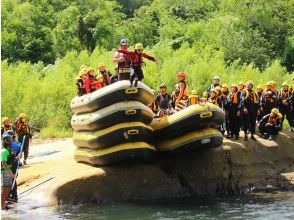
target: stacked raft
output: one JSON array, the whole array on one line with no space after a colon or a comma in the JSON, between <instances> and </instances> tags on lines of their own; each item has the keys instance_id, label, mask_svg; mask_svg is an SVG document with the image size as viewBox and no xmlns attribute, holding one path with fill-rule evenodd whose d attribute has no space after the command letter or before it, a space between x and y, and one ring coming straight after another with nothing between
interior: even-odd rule
<instances>
[{"instance_id":1,"label":"stacked raft","mask_svg":"<svg viewBox=\"0 0 294 220\"><path fill-rule=\"evenodd\" d=\"M155 132L155 137L157 150L162 153L167 153L184 152L197 150L201 148L214 148L220 146L223 142L223 137L221 133L217 128L223 123L225 119L225 115L223 110L216 106L210 103L202 105L192 105L170 116L163 118L154 119L151 124L151 126Z\"/></svg>"},{"instance_id":2,"label":"stacked raft","mask_svg":"<svg viewBox=\"0 0 294 220\"><path fill-rule=\"evenodd\" d=\"M71 108L74 114L70 123L75 131L73 138L73 142L77 148L73 156L77 162L85 162L94 165L108 165L124 161L140 161L149 159L155 154L154 141L154 130L148 125L152 122L154 115L148 106L153 102L154 96L152 90L141 82L139 82L137 87L129 87L129 81L120 81L89 94L79 97L75 97L71 103Z\"/></svg>"}]
</instances>

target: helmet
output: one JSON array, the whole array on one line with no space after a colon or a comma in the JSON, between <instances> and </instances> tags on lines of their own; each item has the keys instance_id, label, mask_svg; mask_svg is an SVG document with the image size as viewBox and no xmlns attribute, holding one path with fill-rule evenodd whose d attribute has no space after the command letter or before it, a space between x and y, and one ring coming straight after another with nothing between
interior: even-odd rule
<instances>
[{"instance_id":1,"label":"helmet","mask_svg":"<svg viewBox=\"0 0 294 220\"><path fill-rule=\"evenodd\" d=\"M158 87L161 88L167 88L167 86L163 83Z\"/></svg>"},{"instance_id":2,"label":"helmet","mask_svg":"<svg viewBox=\"0 0 294 220\"><path fill-rule=\"evenodd\" d=\"M273 85L271 81L268 81L266 84L266 86L272 86Z\"/></svg>"},{"instance_id":3,"label":"helmet","mask_svg":"<svg viewBox=\"0 0 294 220\"><path fill-rule=\"evenodd\" d=\"M215 76L214 75L213 80L220 80L220 77L219 76Z\"/></svg>"},{"instance_id":4,"label":"helmet","mask_svg":"<svg viewBox=\"0 0 294 220\"><path fill-rule=\"evenodd\" d=\"M191 93L193 95L197 95L197 91L196 90L192 90Z\"/></svg>"},{"instance_id":5,"label":"helmet","mask_svg":"<svg viewBox=\"0 0 294 220\"><path fill-rule=\"evenodd\" d=\"M105 65L103 63L99 63L98 68L99 70L101 67L105 67Z\"/></svg>"},{"instance_id":6,"label":"helmet","mask_svg":"<svg viewBox=\"0 0 294 220\"><path fill-rule=\"evenodd\" d=\"M231 84L231 89L233 87L237 88L237 84Z\"/></svg>"},{"instance_id":7,"label":"helmet","mask_svg":"<svg viewBox=\"0 0 294 220\"><path fill-rule=\"evenodd\" d=\"M9 134L11 136L15 136L15 132L13 130L9 130L5 132L5 134Z\"/></svg>"},{"instance_id":8,"label":"helmet","mask_svg":"<svg viewBox=\"0 0 294 220\"><path fill-rule=\"evenodd\" d=\"M203 92L203 97L207 97L208 95L208 93L207 92Z\"/></svg>"},{"instance_id":9,"label":"helmet","mask_svg":"<svg viewBox=\"0 0 294 220\"><path fill-rule=\"evenodd\" d=\"M88 70L87 72L87 68L82 69L79 73L80 78L81 76L87 74Z\"/></svg>"},{"instance_id":10,"label":"helmet","mask_svg":"<svg viewBox=\"0 0 294 220\"><path fill-rule=\"evenodd\" d=\"M244 85L244 82L242 81L240 81L238 85Z\"/></svg>"},{"instance_id":11,"label":"helmet","mask_svg":"<svg viewBox=\"0 0 294 220\"><path fill-rule=\"evenodd\" d=\"M271 113L278 115L279 114L279 110L277 108L273 108L271 111Z\"/></svg>"},{"instance_id":12,"label":"helmet","mask_svg":"<svg viewBox=\"0 0 294 220\"><path fill-rule=\"evenodd\" d=\"M288 83L286 81L282 83L282 86L288 86Z\"/></svg>"},{"instance_id":13,"label":"helmet","mask_svg":"<svg viewBox=\"0 0 294 220\"><path fill-rule=\"evenodd\" d=\"M143 45L141 43L137 43L135 46L135 50L143 50Z\"/></svg>"},{"instance_id":14,"label":"helmet","mask_svg":"<svg viewBox=\"0 0 294 220\"><path fill-rule=\"evenodd\" d=\"M220 87L224 88L227 88L228 90L228 85L227 84L224 84Z\"/></svg>"},{"instance_id":15,"label":"helmet","mask_svg":"<svg viewBox=\"0 0 294 220\"><path fill-rule=\"evenodd\" d=\"M3 123L7 120L9 120L9 118L7 117L3 117L2 119L2 123Z\"/></svg>"},{"instance_id":16,"label":"helmet","mask_svg":"<svg viewBox=\"0 0 294 220\"><path fill-rule=\"evenodd\" d=\"M128 45L128 40L126 39L121 39L120 41L120 45Z\"/></svg>"},{"instance_id":17,"label":"helmet","mask_svg":"<svg viewBox=\"0 0 294 220\"><path fill-rule=\"evenodd\" d=\"M262 89L263 91L263 89L262 85L258 85L257 88L258 89Z\"/></svg>"},{"instance_id":18,"label":"helmet","mask_svg":"<svg viewBox=\"0 0 294 220\"><path fill-rule=\"evenodd\" d=\"M26 118L27 116L25 113L21 113L19 116L19 118Z\"/></svg>"},{"instance_id":19,"label":"helmet","mask_svg":"<svg viewBox=\"0 0 294 220\"><path fill-rule=\"evenodd\" d=\"M2 137L2 141L6 143L12 142L11 141L11 135L10 135L6 133L4 133Z\"/></svg>"},{"instance_id":20,"label":"helmet","mask_svg":"<svg viewBox=\"0 0 294 220\"><path fill-rule=\"evenodd\" d=\"M247 84L249 84L253 85L252 81L251 80L247 81L246 85Z\"/></svg>"},{"instance_id":21,"label":"helmet","mask_svg":"<svg viewBox=\"0 0 294 220\"><path fill-rule=\"evenodd\" d=\"M186 77L186 73L182 71L178 72L177 76L181 76L185 78Z\"/></svg>"},{"instance_id":22,"label":"helmet","mask_svg":"<svg viewBox=\"0 0 294 220\"><path fill-rule=\"evenodd\" d=\"M220 86L216 86L215 89L221 91L221 87Z\"/></svg>"},{"instance_id":23,"label":"helmet","mask_svg":"<svg viewBox=\"0 0 294 220\"><path fill-rule=\"evenodd\" d=\"M89 73L91 71L95 71L93 67L88 67L87 69L87 73ZM93 72L93 74L94 74L94 73Z\"/></svg>"},{"instance_id":24,"label":"helmet","mask_svg":"<svg viewBox=\"0 0 294 220\"><path fill-rule=\"evenodd\" d=\"M212 89L211 92L213 92L217 95L218 94L218 90L216 89Z\"/></svg>"},{"instance_id":25,"label":"helmet","mask_svg":"<svg viewBox=\"0 0 294 220\"><path fill-rule=\"evenodd\" d=\"M270 80L272 81L269 81L273 86L277 84L276 83L274 80Z\"/></svg>"},{"instance_id":26,"label":"helmet","mask_svg":"<svg viewBox=\"0 0 294 220\"><path fill-rule=\"evenodd\" d=\"M85 69L87 69L87 67L84 63L82 66L81 64L80 70Z\"/></svg>"}]
</instances>

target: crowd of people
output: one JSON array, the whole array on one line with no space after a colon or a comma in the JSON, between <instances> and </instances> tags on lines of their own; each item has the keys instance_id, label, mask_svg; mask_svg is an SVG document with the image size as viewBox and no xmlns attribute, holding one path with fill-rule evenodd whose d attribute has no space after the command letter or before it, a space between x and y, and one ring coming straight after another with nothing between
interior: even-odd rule
<instances>
[{"instance_id":1,"label":"crowd of people","mask_svg":"<svg viewBox=\"0 0 294 220\"><path fill-rule=\"evenodd\" d=\"M21 113L13 125L8 117L2 117L1 136L2 141L1 156L1 209L4 210L9 209L9 206L6 204L8 197L11 202L17 202L18 199L17 194L17 185L16 180L18 167L21 165L26 165L29 152L29 145L32 140L32 135L30 127L28 123L27 116L25 113ZM21 163L20 161L22 157L23 153L23 162Z\"/></svg>"}]
</instances>

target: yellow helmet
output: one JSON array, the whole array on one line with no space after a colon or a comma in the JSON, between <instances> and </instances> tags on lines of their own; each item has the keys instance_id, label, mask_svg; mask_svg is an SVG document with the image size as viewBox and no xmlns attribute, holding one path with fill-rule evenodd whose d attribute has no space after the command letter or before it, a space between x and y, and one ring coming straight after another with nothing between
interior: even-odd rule
<instances>
[{"instance_id":1,"label":"yellow helmet","mask_svg":"<svg viewBox=\"0 0 294 220\"><path fill-rule=\"evenodd\" d=\"M87 74L87 72L88 72L86 68L82 69L79 73L79 77L81 77L83 75Z\"/></svg>"},{"instance_id":2,"label":"yellow helmet","mask_svg":"<svg viewBox=\"0 0 294 220\"><path fill-rule=\"evenodd\" d=\"M279 110L277 108L273 108L271 111L271 113L278 115L279 114Z\"/></svg>"},{"instance_id":3,"label":"yellow helmet","mask_svg":"<svg viewBox=\"0 0 294 220\"><path fill-rule=\"evenodd\" d=\"M98 68L99 70L101 67L105 67L105 65L103 63L99 63Z\"/></svg>"},{"instance_id":4,"label":"yellow helmet","mask_svg":"<svg viewBox=\"0 0 294 220\"><path fill-rule=\"evenodd\" d=\"M20 113L19 118L27 118L27 115L24 113Z\"/></svg>"},{"instance_id":5,"label":"yellow helmet","mask_svg":"<svg viewBox=\"0 0 294 220\"><path fill-rule=\"evenodd\" d=\"M282 117L283 117L281 113L278 113L277 116L278 118L282 119Z\"/></svg>"},{"instance_id":6,"label":"yellow helmet","mask_svg":"<svg viewBox=\"0 0 294 220\"><path fill-rule=\"evenodd\" d=\"M7 120L9 120L9 118L7 117L3 117L2 120L2 124Z\"/></svg>"},{"instance_id":7,"label":"yellow helmet","mask_svg":"<svg viewBox=\"0 0 294 220\"><path fill-rule=\"evenodd\" d=\"M262 85L258 85L257 88L258 89L262 89L263 91L263 89Z\"/></svg>"},{"instance_id":8,"label":"yellow helmet","mask_svg":"<svg viewBox=\"0 0 294 220\"><path fill-rule=\"evenodd\" d=\"M221 87L220 86L216 86L215 89L221 91Z\"/></svg>"},{"instance_id":9,"label":"yellow helmet","mask_svg":"<svg viewBox=\"0 0 294 220\"><path fill-rule=\"evenodd\" d=\"M270 81L269 80L266 84L266 86L272 86L272 82Z\"/></svg>"},{"instance_id":10,"label":"yellow helmet","mask_svg":"<svg viewBox=\"0 0 294 220\"><path fill-rule=\"evenodd\" d=\"M227 84L223 84L222 87L223 88L227 88L228 89L229 88Z\"/></svg>"},{"instance_id":11,"label":"yellow helmet","mask_svg":"<svg viewBox=\"0 0 294 220\"><path fill-rule=\"evenodd\" d=\"M289 86L287 82L286 81L282 83L282 86Z\"/></svg>"},{"instance_id":12,"label":"yellow helmet","mask_svg":"<svg viewBox=\"0 0 294 220\"><path fill-rule=\"evenodd\" d=\"M143 50L143 45L141 43L137 43L135 46L135 50Z\"/></svg>"},{"instance_id":13,"label":"yellow helmet","mask_svg":"<svg viewBox=\"0 0 294 220\"><path fill-rule=\"evenodd\" d=\"M211 90L211 92L213 92L217 95L218 94L218 90L214 88L214 89Z\"/></svg>"},{"instance_id":14,"label":"yellow helmet","mask_svg":"<svg viewBox=\"0 0 294 220\"><path fill-rule=\"evenodd\" d=\"M197 91L196 90L192 90L191 94L193 95L197 95Z\"/></svg>"},{"instance_id":15,"label":"yellow helmet","mask_svg":"<svg viewBox=\"0 0 294 220\"><path fill-rule=\"evenodd\" d=\"M273 80L270 81L270 82L273 86L276 85L276 82Z\"/></svg>"},{"instance_id":16,"label":"yellow helmet","mask_svg":"<svg viewBox=\"0 0 294 220\"><path fill-rule=\"evenodd\" d=\"M93 71L92 75L93 75L95 70L94 69L93 67L88 67L87 69L87 73L88 73L92 71Z\"/></svg>"},{"instance_id":17,"label":"yellow helmet","mask_svg":"<svg viewBox=\"0 0 294 220\"><path fill-rule=\"evenodd\" d=\"M248 82L247 80L247 84L249 84L253 85L253 83L250 79Z\"/></svg>"},{"instance_id":18,"label":"yellow helmet","mask_svg":"<svg viewBox=\"0 0 294 220\"><path fill-rule=\"evenodd\" d=\"M237 88L238 87L237 84L231 84L231 89L233 87Z\"/></svg>"},{"instance_id":19,"label":"yellow helmet","mask_svg":"<svg viewBox=\"0 0 294 220\"><path fill-rule=\"evenodd\" d=\"M87 69L87 67L84 63L82 66L81 64L80 70L85 69Z\"/></svg>"},{"instance_id":20,"label":"yellow helmet","mask_svg":"<svg viewBox=\"0 0 294 220\"><path fill-rule=\"evenodd\" d=\"M205 91L204 93L203 91L203 97L207 97L208 95L209 94Z\"/></svg>"},{"instance_id":21,"label":"yellow helmet","mask_svg":"<svg viewBox=\"0 0 294 220\"><path fill-rule=\"evenodd\" d=\"M240 81L238 85L244 85L244 82L242 81Z\"/></svg>"}]
</instances>

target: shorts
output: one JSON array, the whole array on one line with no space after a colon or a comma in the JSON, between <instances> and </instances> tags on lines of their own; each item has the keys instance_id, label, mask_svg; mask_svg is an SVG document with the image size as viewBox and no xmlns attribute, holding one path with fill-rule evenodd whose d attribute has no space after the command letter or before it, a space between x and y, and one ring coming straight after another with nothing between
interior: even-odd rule
<instances>
[{"instance_id":1,"label":"shorts","mask_svg":"<svg viewBox=\"0 0 294 220\"><path fill-rule=\"evenodd\" d=\"M5 173L6 174L1 174L1 187L6 186L11 187L13 183L13 179L9 174Z\"/></svg>"}]
</instances>

